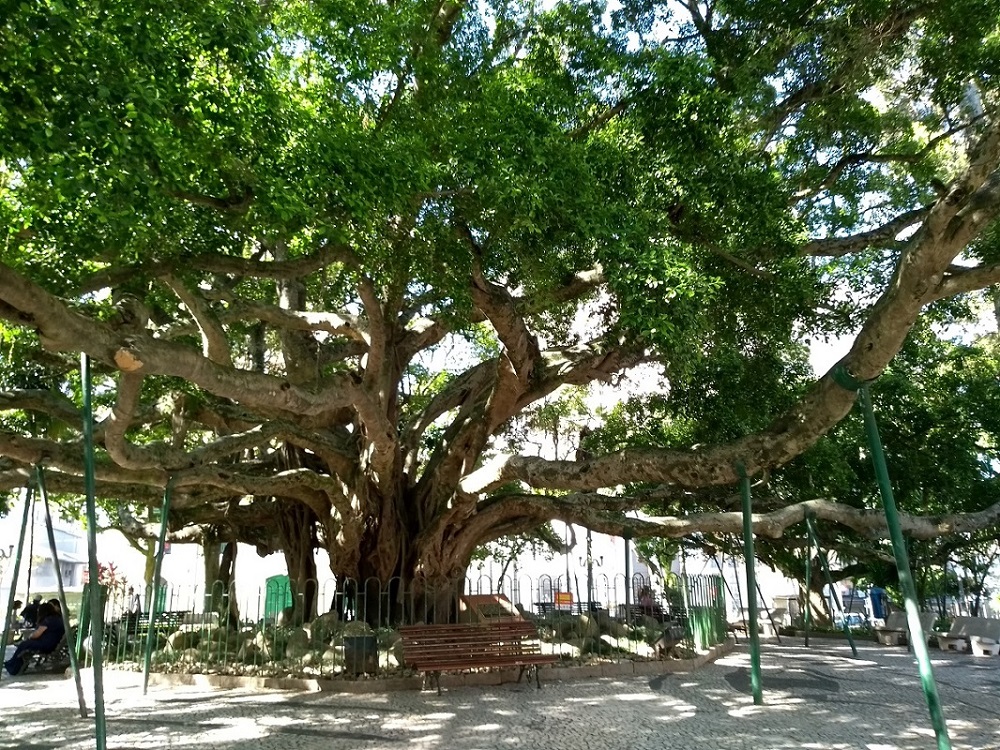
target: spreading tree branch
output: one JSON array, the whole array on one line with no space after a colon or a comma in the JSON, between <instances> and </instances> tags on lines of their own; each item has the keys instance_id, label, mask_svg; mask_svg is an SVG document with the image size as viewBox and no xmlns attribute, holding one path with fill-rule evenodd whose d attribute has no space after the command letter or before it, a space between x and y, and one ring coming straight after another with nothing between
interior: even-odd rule
<instances>
[{"instance_id":1,"label":"spreading tree branch","mask_svg":"<svg viewBox=\"0 0 1000 750\"><path fill-rule=\"evenodd\" d=\"M218 396L231 399L266 415L285 415L293 421L311 417L323 423L335 419L340 409L351 404L357 392L353 380L349 375L335 376L325 379L322 385L306 388L295 386L285 379L217 364L188 347L157 339L145 333L121 334L106 324L93 320L74 310L8 266L0 264L0 300L17 307L31 322L49 348L67 351L84 351L97 360L127 372L168 375L184 379Z\"/></svg>"},{"instance_id":2,"label":"spreading tree branch","mask_svg":"<svg viewBox=\"0 0 1000 750\"><path fill-rule=\"evenodd\" d=\"M476 496L508 482L520 481L536 489L590 490L637 482L667 483L684 489L737 483L736 464L743 464L750 476L784 464L799 454L844 417L854 403L855 392L838 384L832 372L840 367L861 382L875 379L899 350L924 305L933 300L940 281L952 261L1000 211L1000 202L994 198L999 180L994 174L1000 159L1000 123L993 122L972 152L969 165L930 210L922 227L899 260L893 279L872 308L848 355L817 382L796 405L761 432L724 445L681 451L659 449L629 450L585 461L554 461L528 456L506 456L484 465L463 478L459 490Z\"/></svg>"},{"instance_id":3,"label":"spreading tree branch","mask_svg":"<svg viewBox=\"0 0 1000 750\"><path fill-rule=\"evenodd\" d=\"M203 355L215 363L225 366L231 365L232 361L229 349L229 344L225 331L205 299L199 294L188 289L181 280L172 275L166 275L163 279L164 283L175 293L191 314L200 333L203 344L202 349Z\"/></svg>"},{"instance_id":4,"label":"spreading tree branch","mask_svg":"<svg viewBox=\"0 0 1000 750\"><path fill-rule=\"evenodd\" d=\"M829 257L841 257L873 247L891 247L896 245L899 234L918 224L928 216L933 206L929 205L903 213L884 224L869 231L846 237L835 237L812 240L802 247L801 254L806 256Z\"/></svg>"}]
</instances>

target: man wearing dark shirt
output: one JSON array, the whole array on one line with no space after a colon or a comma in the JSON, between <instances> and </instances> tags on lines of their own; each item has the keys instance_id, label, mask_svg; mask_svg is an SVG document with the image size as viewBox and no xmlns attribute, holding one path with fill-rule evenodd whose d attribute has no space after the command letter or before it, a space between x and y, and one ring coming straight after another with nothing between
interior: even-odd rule
<instances>
[{"instance_id":1,"label":"man wearing dark shirt","mask_svg":"<svg viewBox=\"0 0 1000 750\"><path fill-rule=\"evenodd\" d=\"M30 627L37 627L39 620L38 612L41 604L42 598L40 595L36 595L33 599L31 603L24 608L21 613L21 617Z\"/></svg>"},{"instance_id":2,"label":"man wearing dark shirt","mask_svg":"<svg viewBox=\"0 0 1000 750\"><path fill-rule=\"evenodd\" d=\"M20 642L11 658L5 662L4 666L9 674L16 675L20 674L27 668L29 656L34 653L49 653L56 649L65 634L65 625L61 614L57 612L49 603L39 605L37 613L38 621L38 627Z\"/></svg>"}]
</instances>

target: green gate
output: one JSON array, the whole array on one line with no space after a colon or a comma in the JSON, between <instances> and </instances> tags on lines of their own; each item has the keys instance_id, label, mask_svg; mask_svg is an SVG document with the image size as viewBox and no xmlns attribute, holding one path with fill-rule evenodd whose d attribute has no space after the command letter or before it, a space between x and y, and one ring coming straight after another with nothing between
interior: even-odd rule
<instances>
[{"instance_id":1,"label":"green gate","mask_svg":"<svg viewBox=\"0 0 1000 750\"><path fill-rule=\"evenodd\" d=\"M265 588L264 619L268 621L276 620L281 611L293 605L293 598L288 575L276 575L266 579Z\"/></svg>"},{"instance_id":2,"label":"green gate","mask_svg":"<svg viewBox=\"0 0 1000 750\"><path fill-rule=\"evenodd\" d=\"M697 650L703 651L714 645L722 642L727 638L726 615L726 607L722 577L713 575L697 575L684 577L687 590L689 617L689 630Z\"/></svg>"}]
</instances>

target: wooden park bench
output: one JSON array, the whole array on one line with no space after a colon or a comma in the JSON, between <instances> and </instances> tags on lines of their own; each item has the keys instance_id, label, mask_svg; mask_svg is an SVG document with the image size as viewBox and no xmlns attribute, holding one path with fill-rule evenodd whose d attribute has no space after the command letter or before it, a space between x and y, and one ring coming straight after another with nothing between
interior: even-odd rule
<instances>
[{"instance_id":1,"label":"wooden park bench","mask_svg":"<svg viewBox=\"0 0 1000 750\"><path fill-rule=\"evenodd\" d=\"M186 610L179 611L165 611L156 613L155 622L151 625L149 612L129 612L124 614L116 620L109 622L106 626L106 642L111 648L116 649L131 641L138 643L143 642L151 629L159 633L170 633L180 630L185 621L192 613Z\"/></svg>"},{"instance_id":2,"label":"wooden park bench","mask_svg":"<svg viewBox=\"0 0 1000 750\"><path fill-rule=\"evenodd\" d=\"M33 651L25 652L24 657L26 665L25 671L60 673L65 671L71 664L69 652L69 642L75 642L75 628L69 631L69 639L65 633L53 650L45 652L37 652Z\"/></svg>"},{"instance_id":3,"label":"wooden park bench","mask_svg":"<svg viewBox=\"0 0 1000 750\"><path fill-rule=\"evenodd\" d=\"M497 620L483 623L403 626L398 629L402 640L403 662L424 673L425 683L428 674L433 674L439 696L441 672L508 667L519 667L518 683L527 670L534 669L537 687L540 688L539 666L556 662L557 655L541 653L537 630L532 622L521 620Z\"/></svg>"},{"instance_id":4,"label":"wooden park bench","mask_svg":"<svg viewBox=\"0 0 1000 750\"><path fill-rule=\"evenodd\" d=\"M627 605L622 604L617 606L617 619L622 622L630 621L634 623L642 622L642 617L651 617L660 623L664 623L672 619L673 615L665 611L659 603L655 603L645 605L634 603Z\"/></svg>"}]
</instances>

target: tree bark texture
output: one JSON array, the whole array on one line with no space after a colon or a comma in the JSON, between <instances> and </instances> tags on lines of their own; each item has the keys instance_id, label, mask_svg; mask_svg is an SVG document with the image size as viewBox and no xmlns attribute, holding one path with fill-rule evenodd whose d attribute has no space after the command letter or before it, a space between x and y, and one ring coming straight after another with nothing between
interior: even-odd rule
<instances>
[{"instance_id":1,"label":"tree bark texture","mask_svg":"<svg viewBox=\"0 0 1000 750\"><path fill-rule=\"evenodd\" d=\"M455 588L478 545L558 519L630 538L739 533L738 512L695 513L747 474L761 481L808 450L852 410L858 387L884 373L929 304L998 284L1000 267L976 245L1000 214L1000 118L983 104L945 112L930 133L924 101L893 105L893 116L919 109L921 118L854 139L852 118L814 131L808 149L795 139L851 102L876 118L869 94L923 53L910 45L942 6L867 8L846 27L807 8L796 30L677 6L698 42L616 53L615 61L551 111L515 80L531 71L533 44L552 45L531 22L511 39L490 38L473 74L455 44L475 46L457 31L474 7L450 2L421 19L390 71L367 58L334 75L305 64L323 41L297 36L269 49L280 23L255 36L245 69L213 55L252 43L191 51L212 61L236 82L215 92L231 105L181 101L172 116L101 114L121 128L105 134L106 190L94 188L93 145L58 127L39 142L34 123L60 119L42 109L8 119L32 128L2 140L0 198L13 217L0 253L0 331L31 357L1 393L0 450L0 491L23 486L35 465L45 463L54 492L82 489L80 422L67 362L82 351L93 359L107 403L97 428L97 493L124 506L153 507L171 486L170 540L204 541L206 583L220 577L220 543L245 542L285 556L300 621L316 614L315 549L328 551L332 571L373 619L411 607L439 620L453 614ZM513 428L569 388L615 383L639 365L655 363L679 382L694 348L708 360L727 339L740 356L772 345L790 358L803 345L802 326L817 334L847 328L856 334L842 361L774 407L763 427L719 432L740 437L679 448L669 441L558 460L514 438ZM752 518L755 533L776 538L808 513L873 537L883 534L882 512L822 498L776 497L773 508ZM997 526L1000 505L971 515L903 516L904 531L920 539ZM56 79L34 79L50 62L15 66L35 88L0 88L0 104L40 107ZM647 65L667 53L691 61L696 95L676 96L679 77ZM845 306L855 317L827 322L843 294L833 276L861 277L868 297ZM174 64L143 76L142 92L164 77L173 96L199 87L175 81ZM90 79L85 94L57 91L45 106L93 108ZM700 140L734 150L718 180ZM673 499L676 516L637 520L628 513ZM169 135L150 146L133 125L158 121ZM711 101L711 128L678 104ZM81 152L87 155L75 187L56 190ZM758 228L744 204L759 199L773 220ZM773 297L743 311L742 294L765 288ZM949 147L950 183L930 174L943 157ZM80 194L50 215L44 213L60 192ZM835 259L846 264L821 273L814 264ZM387 601L371 602L377 587L394 591ZM266 66L290 53L289 71ZM310 114L334 111L344 127ZM463 128L441 128L461 110ZM114 223L98 231L81 216ZM105 38L85 29L81 45ZM150 525L123 520L143 536ZM893 198L868 212L875 195ZM176 148L182 168L165 164Z\"/></svg>"}]
</instances>

